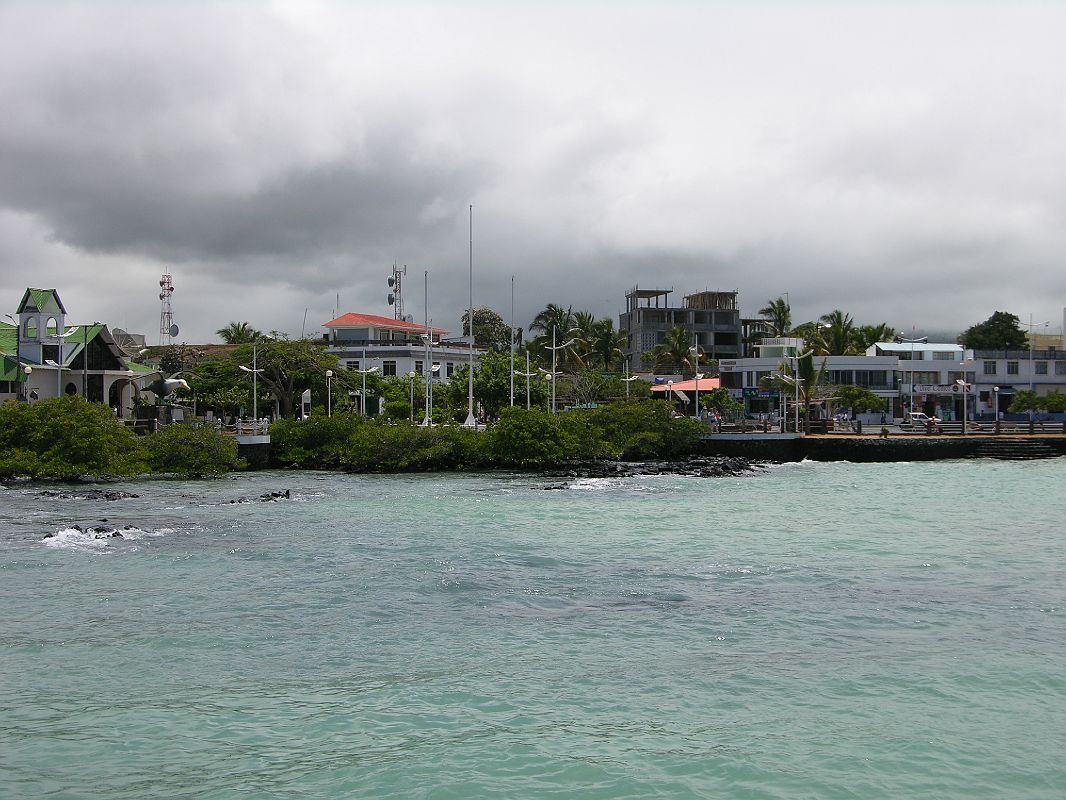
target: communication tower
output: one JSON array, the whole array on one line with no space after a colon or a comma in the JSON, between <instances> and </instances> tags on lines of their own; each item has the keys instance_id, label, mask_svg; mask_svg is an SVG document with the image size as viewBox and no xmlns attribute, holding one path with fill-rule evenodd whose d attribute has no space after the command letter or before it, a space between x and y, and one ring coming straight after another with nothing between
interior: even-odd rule
<instances>
[{"instance_id":1,"label":"communication tower","mask_svg":"<svg viewBox=\"0 0 1066 800\"><path fill-rule=\"evenodd\" d=\"M392 272L387 282L390 289L387 299L389 305L394 306L394 320L404 320L402 293L402 279L406 274L407 268L405 264L401 269L394 263L392 267Z\"/></svg>"},{"instance_id":2,"label":"communication tower","mask_svg":"<svg viewBox=\"0 0 1066 800\"><path fill-rule=\"evenodd\" d=\"M173 283L169 268L165 268L164 272L159 282L160 289L159 298L161 302L160 327L160 345L168 346L172 344L173 338L177 336L179 332L178 326L174 324L171 303L171 296L174 290Z\"/></svg>"}]
</instances>

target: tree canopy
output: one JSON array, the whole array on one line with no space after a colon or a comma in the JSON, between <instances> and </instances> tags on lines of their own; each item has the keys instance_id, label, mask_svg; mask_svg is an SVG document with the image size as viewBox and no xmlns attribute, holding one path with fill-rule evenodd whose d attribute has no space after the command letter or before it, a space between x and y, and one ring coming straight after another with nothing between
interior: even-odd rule
<instances>
[{"instance_id":1,"label":"tree canopy","mask_svg":"<svg viewBox=\"0 0 1066 800\"><path fill-rule=\"evenodd\" d=\"M226 344L244 344L254 342L264 338L264 334L256 329L252 328L248 322L240 321L232 321L224 327L216 331Z\"/></svg>"},{"instance_id":2,"label":"tree canopy","mask_svg":"<svg viewBox=\"0 0 1066 800\"><path fill-rule=\"evenodd\" d=\"M1022 350L1028 348L1028 339L1025 331L1020 328L1018 316L1006 312L996 311L986 321L970 326L959 338L959 342L968 349L981 350Z\"/></svg>"}]
</instances>

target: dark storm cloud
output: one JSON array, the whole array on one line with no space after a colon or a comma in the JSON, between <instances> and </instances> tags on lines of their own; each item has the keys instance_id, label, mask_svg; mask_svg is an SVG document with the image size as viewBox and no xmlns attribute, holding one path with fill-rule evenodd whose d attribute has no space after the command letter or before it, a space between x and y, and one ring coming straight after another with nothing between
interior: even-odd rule
<instances>
[{"instance_id":1,"label":"dark storm cloud","mask_svg":"<svg viewBox=\"0 0 1066 800\"><path fill-rule=\"evenodd\" d=\"M616 317L632 285L674 287L677 296L705 289L738 289L745 315L787 291L799 320L841 307L862 320L959 328L1000 308L1058 316L1065 297L1066 197L1054 165L1066 160L1066 67L1057 35L1066 13L1051 5L982 4L961 17L951 3L917 9L888 4L579 4L565 7L346 3L217 4L89 2L0 5L0 243L0 261L10 282L70 286L85 314L151 330L158 310L154 287L163 266L176 270L184 331L203 339L231 318L247 318L260 328L300 332L305 308L312 331L338 309L387 313L383 278L393 261L409 265L407 311L423 318L422 271L430 270L430 316L453 331L467 299L468 205L474 204L475 302L510 312L510 275L515 275L517 324L524 326L549 301Z\"/></svg>"}]
</instances>

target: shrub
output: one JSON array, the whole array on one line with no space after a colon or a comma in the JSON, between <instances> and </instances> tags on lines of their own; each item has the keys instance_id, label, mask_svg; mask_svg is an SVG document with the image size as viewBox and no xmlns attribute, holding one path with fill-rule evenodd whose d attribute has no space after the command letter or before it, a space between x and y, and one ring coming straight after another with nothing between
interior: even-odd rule
<instances>
[{"instance_id":1,"label":"shrub","mask_svg":"<svg viewBox=\"0 0 1066 800\"><path fill-rule=\"evenodd\" d=\"M331 416L313 416L304 420L283 420L276 422L270 427L271 443L271 463L277 466L295 465L302 468L321 469L337 469L341 468L349 440L363 426L369 424L360 416L345 413Z\"/></svg>"},{"instance_id":2,"label":"shrub","mask_svg":"<svg viewBox=\"0 0 1066 800\"><path fill-rule=\"evenodd\" d=\"M184 477L199 477L222 474L241 466L236 439L228 437L209 427L195 427L183 425L168 425L157 432L146 435L142 441L149 466L153 471L178 474Z\"/></svg>"},{"instance_id":3,"label":"shrub","mask_svg":"<svg viewBox=\"0 0 1066 800\"><path fill-rule=\"evenodd\" d=\"M133 433L112 416L109 408L74 397L40 400L32 404L11 402L0 405L0 476L49 477L70 480L86 476L132 475L146 470L143 449Z\"/></svg>"}]
</instances>

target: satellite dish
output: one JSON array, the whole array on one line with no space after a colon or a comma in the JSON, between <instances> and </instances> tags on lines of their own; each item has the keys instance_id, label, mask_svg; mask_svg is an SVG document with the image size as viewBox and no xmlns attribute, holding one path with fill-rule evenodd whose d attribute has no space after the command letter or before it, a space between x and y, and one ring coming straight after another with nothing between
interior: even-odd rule
<instances>
[{"instance_id":1,"label":"satellite dish","mask_svg":"<svg viewBox=\"0 0 1066 800\"><path fill-rule=\"evenodd\" d=\"M172 338L178 336L179 332L179 328L177 324L172 324L169 329L169 334Z\"/></svg>"},{"instance_id":2,"label":"satellite dish","mask_svg":"<svg viewBox=\"0 0 1066 800\"><path fill-rule=\"evenodd\" d=\"M395 295L391 294L389 294L387 299L390 306L394 304L395 302Z\"/></svg>"},{"instance_id":3,"label":"satellite dish","mask_svg":"<svg viewBox=\"0 0 1066 800\"><path fill-rule=\"evenodd\" d=\"M413 323L414 319L413 315L409 314L405 316L405 321L409 323Z\"/></svg>"},{"instance_id":4,"label":"satellite dish","mask_svg":"<svg viewBox=\"0 0 1066 800\"><path fill-rule=\"evenodd\" d=\"M390 288L395 286L395 277L391 276L388 279L388 285Z\"/></svg>"}]
</instances>

